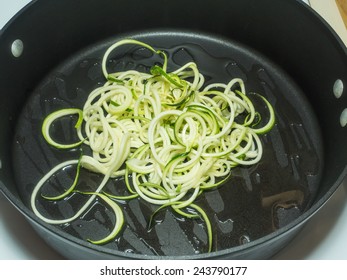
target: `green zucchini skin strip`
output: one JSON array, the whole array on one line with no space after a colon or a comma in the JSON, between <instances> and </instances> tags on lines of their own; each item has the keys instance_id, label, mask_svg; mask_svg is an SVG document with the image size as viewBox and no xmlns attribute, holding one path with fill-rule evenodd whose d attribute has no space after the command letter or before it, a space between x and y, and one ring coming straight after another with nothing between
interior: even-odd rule
<instances>
[{"instance_id":1,"label":"green zucchini skin strip","mask_svg":"<svg viewBox=\"0 0 347 280\"><path fill-rule=\"evenodd\" d=\"M183 88L184 86L184 82L177 77L171 76L169 74L164 71L164 69L157 65L153 65L155 66L152 66L151 71L150 71L152 75L159 75L163 77L167 80L172 84L179 88Z\"/></svg>"},{"instance_id":2,"label":"green zucchini skin strip","mask_svg":"<svg viewBox=\"0 0 347 280\"><path fill-rule=\"evenodd\" d=\"M205 211L199 206L193 203L189 205L191 207L197 211L201 216L201 217L204 221L207 229L208 241L208 252L211 252L212 250L213 239L212 226L210 220L207 215Z\"/></svg>"},{"instance_id":3,"label":"green zucchini skin strip","mask_svg":"<svg viewBox=\"0 0 347 280\"><path fill-rule=\"evenodd\" d=\"M110 198L117 200L129 200L134 199L138 197L140 196L138 194L126 195L120 196L122 195L117 195L111 194L107 192L103 192L104 195Z\"/></svg>"},{"instance_id":4,"label":"green zucchini skin strip","mask_svg":"<svg viewBox=\"0 0 347 280\"><path fill-rule=\"evenodd\" d=\"M80 217L93 203L97 197L113 210L115 217L114 227L108 235L99 240L87 239L90 243L101 245L112 241L120 234L125 222L124 214L118 202L139 199L158 206L149 218L148 227L152 228L156 214L169 207L179 215L188 219L200 219L205 223L208 239L207 252L213 251L213 232L208 213L194 201L205 192L221 187L231 179L231 170L236 167L257 164L262 156L262 141L259 135L269 133L276 123L275 110L266 98L255 93L264 103L268 111L268 121L263 126L260 116L246 92L246 88L242 79L235 78L227 83L215 83L204 86L205 79L195 62L189 62L173 72L167 72L168 60L166 53L138 40L125 39L117 42L107 49L102 60L102 71L106 81L104 85L93 90L89 95L82 109L74 108L61 109L50 114L44 119L42 126L42 135L48 144L58 149L73 149L81 145L88 145L91 151L91 156L84 155L78 160L72 160L61 163L49 171L35 186L31 199L31 204L35 214L44 221L51 224L68 223ZM36 205L39 191L60 168L77 164L77 171L72 185L60 195L52 197L41 195L41 199L53 201L62 200L73 192L89 196L88 200L72 217L59 220L42 216ZM108 73L107 62L110 55L114 50L123 45L134 45L148 50L162 60L159 65L153 65L147 74L132 70L114 73ZM66 144L57 142L50 136L50 128L54 121L72 115L78 116L75 128L80 141ZM85 192L76 190L80 179L80 167L105 176L95 191ZM109 180L120 177L124 179L126 195L119 195L105 191L104 187Z\"/></svg>"},{"instance_id":5,"label":"green zucchini skin strip","mask_svg":"<svg viewBox=\"0 0 347 280\"><path fill-rule=\"evenodd\" d=\"M59 149L69 149L74 148L80 146L83 142L85 140L81 140L78 142L70 144L64 144L58 143L51 138L49 131L51 124L56 120L62 117L71 115L78 114L78 119L75 125L75 128L78 129L80 128L83 120L83 111L80 109L74 108L70 108L68 109L62 109L54 112L50 114L44 119L42 127L42 134L47 143L54 147L58 148Z\"/></svg>"},{"instance_id":6,"label":"green zucchini skin strip","mask_svg":"<svg viewBox=\"0 0 347 280\"><path fill-rule=\"evenodd\" d=\"M116 221L113 230L105 238L98 240L94 240L88 239L86 240L96 245L101 245L109 242L113 240L118 234L121 230L124 224L124 217L122 209L119 206L116 202L111 199L106 195L101 193L85 192L77 192L79 193L87 195L95 195L99 197L106 203L111 207L114 212L116 219Z\"/></svg>"},{"instance_id":7,"label":"green zucchini skin strip","mask_svg":"<svg viewBox=\"0 0 347 280\"><path fill-rule=\"evenodd\" d=\"M258 134L263 134L267 133L272 129L275 124L276 121L274 108L266 98L258 94L257 94L264 102L266 105L269 111L269 119L268 123L261 128L253 128L253 131Z\"/></svg>"},{"instance_id":8,"label":"green zucchini skin strip","mask_svg":"<svg viewBox=\"0 0 347 280\"><path fill-rule=\"evenodd\" d=\"M167 57L165 53L163 51L159 50L158 51L156 50L151 46L147 44L137 40L131 39L124 39L119 41L114 44L109 48L108 49L105 54L102 61L102 68L104 75L106 79L109 77L108 72L107 74L106 64L108 57L112 51L113 51L117 48L123 45L131 44L141 46L148 49L154 53L156 53L163 56L164 60L163 70L166 71L167 63Z\"/></svg>"},{"instance_id":9,"label":"green zucchini skin strip","mask_svg":"<svg viewBox=\"0 0 347 280\"><path fill-rule=\"evenodd\" d=\"M42 195L42 196L44 199L53 201L60 200L66 197L73 192L78 182L80 173L81 163L81 159L82 157L79 158L77 165L75 178L72 184L69 189L68 189L63 193L60 195L52 197Z\"/></svg>"}]
</instances>

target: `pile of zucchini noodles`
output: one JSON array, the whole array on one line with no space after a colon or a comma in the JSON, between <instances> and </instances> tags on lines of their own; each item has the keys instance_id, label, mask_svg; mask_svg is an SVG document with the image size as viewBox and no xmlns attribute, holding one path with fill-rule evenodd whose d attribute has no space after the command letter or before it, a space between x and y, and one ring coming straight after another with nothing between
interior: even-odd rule
<instances>
[{"instance_id":1,"label":"pile of zucchini noodles","mask_svg":"<svg viewBox=\"0 0 347 280\"><path fill-rule=\"evenodd\" d=\"M74 108L61 109L52 113L45 118L42 127L42 134L48 143L57 149L72 149L82 145L89 145L92 155L83 155L79 158L63 162L52 169L39 181L32 192L31 203L34 213L44 221L50 224L61 224L68 223L78 218L90 207L98 196L114 211L116 218L113 230L102 240L88 240L95 244L103 244L114 239L124 226L124 215L117 201L138 198L159 206L150 219L160 210L167 207L187 218L200 218L205 222L208 239L208 251L212 250L212 228L207 213L194 201L205 191L214 189L229 179L231 169L239 165L252 165L260 161L262 154L262 144L258 135L266 133L273 127L275 120L274 111L271 105L264 97L257 95L268 109L268 121L260 127L261 118L250 99L246 94L244 82L238 78L232 79L228 84L216 83L204 87L205 79L193 61L170 73L167 70L168 59L165 53L137 40L125 39L114 43L105 53L102 62L102 70L107 82L90 93L82 109ZM73 216L63 219L47 218L37 210L37 196L41 189L48 184L51 177L64 168L73 165L77 165L74 183L60 195L53 197L40 195L47 200L61 200L76 192L89 196L88 200ZM132 70L115 73L108 73L106 65L111 51L124 44L133 44L152 52L163 60L162 66L153 65L148 74ZM50 134L50 127L58 119L75 115L79 118L75 126L79 141L75 143L57 143ZM103 174L103 180L94 192L82 192L77 190L80 168ZM109 179L123 177L129 195L121 196L104 192L104 188Z\"/></svg>"}]
</instances>

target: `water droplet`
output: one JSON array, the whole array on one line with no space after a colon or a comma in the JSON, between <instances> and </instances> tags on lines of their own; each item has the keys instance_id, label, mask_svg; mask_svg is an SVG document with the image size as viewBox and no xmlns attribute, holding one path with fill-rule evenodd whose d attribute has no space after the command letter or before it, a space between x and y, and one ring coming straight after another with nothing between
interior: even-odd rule
<instances>
[{"instance_id":1,"label":"water droplet","mask_svg":"<svg viewBox=\"0 0 347 280\"><path fill-rule=\"evenodd\" d=\"M16 142L21 145L24 145L25 143L25 137L21 136L18 135L16 138Z\"/></svg>"},{"instance_id":2,"label":"water droplet","mask_svg":"<svg viewBox=\"0 0 347 280\"><path fill-rule=\"evenodd\" d=\"M241 245L249 243L251 241L249 236L247 235L242 235L239 239L239 241Z\"/></svg>"},{"instance_id":3,"label":"water droplet","mask_svg":"<svg viewBox=\"0 0 347 280\"><path fill-rule=\"evenodd\" d=\"M124 253L125 251L125 253L129 253L132 254L136 252L132 249L125 249Z\"/></svg>"},{"instance_id":4,"label":"water droplet","mask_svg":"<svg viewBox=\"0 0 347 280\"><path fill-rule=\"evenodd\" d=\"M194 243L197 245L198 245L202 242L195 236L193 238Z\"/></svg>"}]
</instances>

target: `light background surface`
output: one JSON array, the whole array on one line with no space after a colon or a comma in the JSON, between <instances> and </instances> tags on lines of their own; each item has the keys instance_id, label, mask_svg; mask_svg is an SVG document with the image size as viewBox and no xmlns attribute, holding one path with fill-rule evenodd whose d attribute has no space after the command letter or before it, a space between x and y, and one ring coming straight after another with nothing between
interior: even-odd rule
<instances>
[{"instance_id":1,"label":"light background surface","mask_svg":"<svg viewBox=\"0 0 347 280\"><path fill-rule=\"evenodd\" d=\"M274 259L323 259L327 260L332 259L340 259L347 260L347 180L345 180L334 195L320 211L308 222L304 228L288 246L274 257ZM62 257L47 245L44 242L31 227L25 219L4 196L0 192L0 260L29 260L52 259L62 259ZM334 0L310 0L311 5L329 22L347 45L347 31L343 25ZM0 0L0 30L11 18L11 17L29 2L28 0Z\"/></svg>"}]
</instances>

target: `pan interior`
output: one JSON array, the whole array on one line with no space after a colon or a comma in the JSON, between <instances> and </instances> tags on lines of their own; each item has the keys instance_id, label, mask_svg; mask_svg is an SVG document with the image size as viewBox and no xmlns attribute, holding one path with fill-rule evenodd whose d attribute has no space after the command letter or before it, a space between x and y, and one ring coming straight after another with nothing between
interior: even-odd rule
<instances>
[{"instance_id":1,"label":"pan interior","mask_svg":"<svg viewBox=\"0 0 347 280\"><path fill-rule=\"evenodd\" d=\"M213 250L218 251L251 242L271 233L293 221L309 208L318 188L323 160L321 135L314 114L299 87L276 65L255 51L226 38L217 38L209 35L190 32L158 31L133 34L109 39L89 47L69 58L48 74L32 93L19 118L13 144L13 160L18 189L24 203L30 208L30 198L32 190L41 177L57 164L68 159L78 159L80 150L61 151L47 145L42 137L41 128L44 117L58 109L72 107L82 108L87 96L92 90L105 82L101 70L101 59L106 48L114 42L125 37L132 37L150 44L155 48L165 50L169 55L169 70L173 70L190 61L195 61L201 72L207 77L207 83L218 82L226 82L235 77L242 78L245 82L247 92L256 92L268 98L276 112L276 124L270 133L261 136L264 147L264 154L261 162L254 166L234 168L231 179L224 185L199 197L197 202L207 213L212 223L213 231ZM102 246L113 250L144 255L180 256L204 253L207 249L207 236L204 221L185 219L172 212L168 208L155 215L155 225L148 230L148 221L155 207L140 199L135 199L125 202L119 202L125 213L125 225L122 231L114 241ZM63 231L83 240L102 238L108 234L114 223L114 217L112 211L103 205L102 201L96 199L94 205L82 217L70 223L57 226L57 231ZM134 69L145 71L158 59L144 49L132 46L128 46L113 52L107 66L111 71ZM38 201L39 208L44 213L58 218L72 215L80 206L84 199L81 195L73 194L70 198L57 202ZM57 173L50 181L44 191L50 194L58 194L73 181L74 168L66 168L64 175ZM62 140L71 141L76 137L70 121L56 123L53 133ZM101 180L102 176L82 170L80 189L93 189ZM106 187L121 189L124 182L111 180Z\"/></svg>"}]
</instances>

